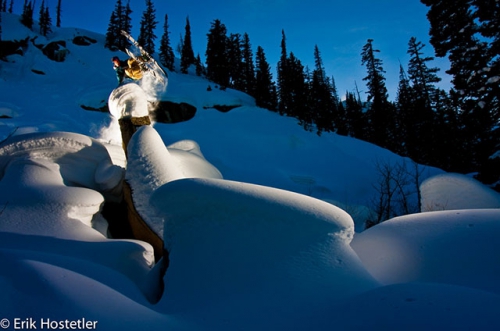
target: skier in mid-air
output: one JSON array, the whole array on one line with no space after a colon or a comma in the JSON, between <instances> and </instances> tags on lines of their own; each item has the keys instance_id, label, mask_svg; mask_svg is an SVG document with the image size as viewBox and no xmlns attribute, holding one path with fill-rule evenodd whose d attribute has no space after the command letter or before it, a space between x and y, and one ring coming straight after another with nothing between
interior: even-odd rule
<instances>
[{"instance_id":1,"label":"skier in mid-air","mask_svg":"<svg viewBox=\"0 0 500 331\"><path fill-rule=\"evenodd\" d=\"M121 84L126 76L134 80L138 80L143 77L143 73L137 60L133 58L129 58L126 62L121 60L115 55L112 59L113 64L113 68L116 72L118 83Z\"/></svg>"}]
</instances>

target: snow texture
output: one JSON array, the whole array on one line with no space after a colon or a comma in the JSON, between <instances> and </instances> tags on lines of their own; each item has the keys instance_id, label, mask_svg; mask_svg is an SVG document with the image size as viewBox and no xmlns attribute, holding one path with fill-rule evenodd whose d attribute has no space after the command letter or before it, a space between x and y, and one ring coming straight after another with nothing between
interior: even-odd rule
<instances>
[{"instance_id":1,"label":"snow texture","mask_svg":"<svg viewBox=\"0 0 500 331\"><path fill-rule=\"evenodd\" d=\"M113 91L109 97L108 104L111 114L117 118L142 117L149 115L147 95L139 85L133 83L129 83L120 86L113 90Z\"/></svg>"},{"instance_id":2,"label":"snow texture","mask_svg":"<svg viewBox=\"0 0 500 331\"><path fill-rule=\"evenodd\" d=\"M169 72L169 91L160 93L144 81L116 87L116 79L108 59L121 54L104 48L104 36L80 29L52 27L54 32L45 38L19 24L19 16L2 12L2 40L30 40L21 55L10 55L0 66L0 155L0 317L12 321L17 318L96 321L98 330L390 330L499 329L500 294L498 193L470 179L425 166L418 167L423 183L421 191L425 212L389 220L364 231L363 224L377 196L372 186L379 180L376 163L401 164L410 161L369 143L327 132L320 137L297 126L296 120L256 107L253 97L230 89L222 91L201 77ZM159 275L163 260L155 264L152 246L139 240L111 239L101 210L104 202L119 201L123 176L133 185L134 197L147 221L163 238L170 255L170 265L162 280ZM154 99L191 103L198 111L189 122L142 127L131 139L128 151L129 163L125 160L118 123L120 117L148 115L148 102ZM48 59L37 46L53 41L65 41L68 52L62 64ZM72 44L74 36L87 36L98 41L86 47ZM215 105L240 106L225 114L211 108ZM82 108L104 108L108 99L113 115Z\"/></svg>"},{"instance_id":3,"label":"snow texture","mask_svg":"<svg viewBox=\"0 0 500 331\"><path fill-rule=\"evenodd\" d=\"M449 173L437 175L424 181L421 186L422 199L421 206L422 211L432 211L445 210L466 209L500 208L500 195L496 192L490 189L484 187L481 183L474 179L460 174Z\"/></svg>"}]
</instances>

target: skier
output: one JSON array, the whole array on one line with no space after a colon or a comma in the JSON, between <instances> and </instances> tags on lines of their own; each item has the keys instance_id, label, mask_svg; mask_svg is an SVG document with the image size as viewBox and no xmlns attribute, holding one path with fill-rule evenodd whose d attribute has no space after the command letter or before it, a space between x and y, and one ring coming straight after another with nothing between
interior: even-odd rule
<instances>
[{"instance_id":1,"label":"skier","mask_svg":"<svg viewBox=\"0 0 500 331\"><path fill-rule=\"evenodd\" d=\"M121 84L126 74L130 78L134 80L138 80L142 78L143 73L137 60L130 58L126 61L122 61L116 56L112 58L113 68L116 72L118 83Z\"/></svg>"}]
</instances>

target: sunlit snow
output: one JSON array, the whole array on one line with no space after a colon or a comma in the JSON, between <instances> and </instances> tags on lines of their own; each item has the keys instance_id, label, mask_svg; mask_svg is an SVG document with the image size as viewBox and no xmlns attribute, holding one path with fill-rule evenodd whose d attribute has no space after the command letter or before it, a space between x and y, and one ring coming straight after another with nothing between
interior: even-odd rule
<instances>
[{"instance_id":1,"label":"sunlit snow","mask_svg":"<svg viewBox=\"0 0 500 331\"><path fill-rule=\"evenodd\" d=\"M156 86L152 80L118 86L109 59L116 54L104 48L104 36L78 29L58 28L46 39L20 25L18 16L2 12L2 40L29 40L22 55L12 55L0 63L0 317L12 330L15 319L31 318L40 325L42 319L89 322L100 330L398 330L500 329L499 245L500 225L500 195L470 178L419 165L417 169L421 175L422 213L393 218L364 231L364 223L373 213L378 196L376 186L381 176L378 165L410 164L410 160L363 141L334 134L317 135L303 130L295 120L257 107L252 97L230 89L223 91L203 78L169 71L168 86ZM130 184L137 210L152 229L162 238L169 253L168 270L162 275L165 260L155 261L152 246L140 240L111 238L102 210L104 203L121 201L123 178ZM174 124L157 123L139 128L128 145L128 162L122 147L118 118L146 116L156 98L166 101L190 103L198 109L193 120ZM50 61L36 45L64 39L68 52L64 62ZM97 40L95 44L81 47L72 43L74 36L85 35ZM214 105L240 106L224 114L214 109ZM110 112L89 111L82 108L98 109L108 104Z\"/></svg>"}]
</instances>

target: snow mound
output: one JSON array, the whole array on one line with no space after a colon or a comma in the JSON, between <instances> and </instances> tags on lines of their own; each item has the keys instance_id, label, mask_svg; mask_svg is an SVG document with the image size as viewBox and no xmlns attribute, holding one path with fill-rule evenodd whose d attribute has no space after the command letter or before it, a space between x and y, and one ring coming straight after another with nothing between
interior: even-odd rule
<instances>
[{"instance_id":1,"label":"snow mound","mask_svg":"<svg viewBox=\"0 0 500 331\"><path fill-rule=\"evenodd\" d=\"M344 302L336 309L334 314L327 315L328 317L311 322L310 330L339 330L411 330L415 331L424 330L491 330L500 328L498 313L500 306L500 296L490 293L469 288L444 284L408 283L410 284L398 284L377 288L349 299ZM326 319L323 325L329 325L331 328L320 328L318 324Z\"/></svg>"},{"instance_id":2,"label":"snow mound","mask_svg":"<svg viewBox=\"0 0 500 331\"><path fill-rule=\"evenodd\" d=\"M149 115L148 104L148 98L146 92L138 85L134 83L129 83L120 86L113 90L109 97L108 102L110 113L116 118L143 117Z\"/></svg>"},{"instance_id":3,"label":"snow mound","mask_svg":"<svg viewBox=\"0 0 500 331\"><path fill-rule=\"evenodd\" d=\"M500 233L500 209L482 209L478 210L444 211L402 216L382 223L356 235L351 245L372 275L383 284L391 284L409 282L427 282L444 283L480 289L500 294L500 285L498 281L500 277L500 244L498 240Z\"/></svg>"},{"instance_id":4,"label":"snow mound","mask_svg":"<svg viewBox=\"0 0 500 331\"><path fill-rule=\"evenodd\" d=\"M55 164L46 168L51 168L53 173L58 172L61 177L61 185L84 187L98 191L106 195L119 195L124 172L121 167L113 165L106 148L99 142L87 136L66 132L43 132L14 136L0 145L0 181L11 165L32 164L38 164L43 168L45 161ZM43 180L43 176L38 176L32 180Z\"/></svg>"},{"instance_id":5,"label":"snow mound","mask_svg":"<svg viewBox=\"0 0 500 331\"><path fill-rule=\"evenodd\" d=\"M150 126L142 126L132 137L127 148L129 157L126 174L126 179L132 189L135 208L156 234L162 237L163 233L163 220L150 211L149 198L154 191L164 184L178 179L192 177L207 178L222 178L220 172L204 158L197 144L193 142L181 142L174 144L172 148L167 148L156 130Z\"/></svg>"},{"instance_id":6,"label":"snow mound","mask_svg":"<svg viewBox=\"0 0 500 331\"><path fill-rule=\"evenodd\" d=\"M487 187L476 180L461 174L451 173L447 173L434 176L424 181L421 185L422 203L422 211L431 211L446 210L467 209L500 208L500 194Z\"/></svg>"},{"instance_id":7,"label":"snow mound","mask_svg":"<svg viewBox=\"0 0 500 331\"><path fill-rule=\"evenodd\" d=\"M166 274L164 296L160 303L165 311L186 315L195 321L203 321L208 329L245 330L268 329L285 330L297 325L306 326L308 322L298 319L309 317L334 305L344 298L372 288L377 284L361 264L349 245L354 233L354 225L350 216L340 209L322 201L287 191L245 183L209 178L182 179L165 184L153 193L150 203L164 220L164 241L169 253L170 264ZM300 317L294 316L297 311L301 312Z\"/></svg>"}]
</instances>

